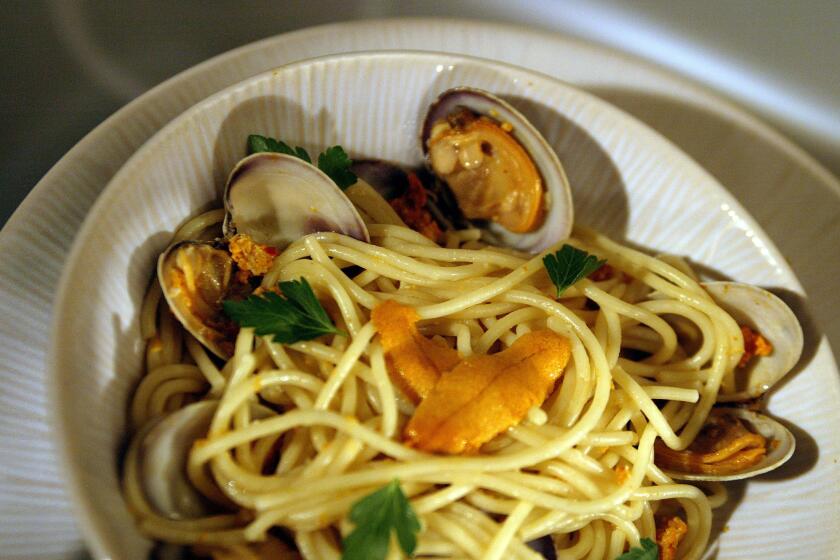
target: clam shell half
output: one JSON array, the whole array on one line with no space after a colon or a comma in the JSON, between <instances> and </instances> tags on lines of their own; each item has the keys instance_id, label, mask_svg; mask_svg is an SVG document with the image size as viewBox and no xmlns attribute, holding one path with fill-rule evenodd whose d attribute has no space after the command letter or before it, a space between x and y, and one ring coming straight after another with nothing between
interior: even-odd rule
<instances>
[{"instance_id":1,"label":"clam shell half","mask_svg":"<svg viewBox=\"0 0 840 560\"><path fill-rule=\"evenodd\" d=\"M141 484L149 504L160 514L171 519L186 519L197 518L208 514L212 509L210 502L196 490L188 479L186 469L187 455L194 441L206 434L217 405L217 401L201 401L187 406L163 418L145 435L138 453L139 472Z\"/></svg>"},{"instance_id":2,"label":"clam shell half","mask_svg":"<svg viewBox=\"0 0 840 560\"><path fill-rule=\"evenodd\" d=\"M744 400L760 396L786 375L799 361L804 345L803 331L793 311L778 297L766 290L752 285L726 281L702 283L702 285L715 301L741 325L747 325L767 339L773 346L773 351L767 356L757 356L743 368L736 369L736 393L718 395L718 401L723 402Z\"/></svg>"},{"instance_id":3,"label":"clam shell half","mask_svg":"<svg viewBox=\"0 0 840 560\"><path fill-rule=\"evenodd\" d=\"M195 441L206 435L218 405L217 400L203 400L186 406L162 418L144 435L137 456L139 479L145 496L151 506L160 514L171 519L192 519L211 514L218 509L192 485L187 474L186 466L189 453ZM263 419L275 414L272 410L262 405L251 404L251 415L256 419Z\"/></svg>"},{"instance_id":4,"label":"clam shell half","mask_svg":"<svg viewBox=\"0 0 840 560\"><path fill-rule=\"evenodd\" d=\"M237 164L229 176L224 195L226 215L222 230L227 238L237 233L248 234L255 242L281 249L308 234L318 232L338 232L369 243L369 234L361 216L352 203L329 177L317 167L296 157L281 153L261 152L246 157Z\"/></svg>"}]
</instances>

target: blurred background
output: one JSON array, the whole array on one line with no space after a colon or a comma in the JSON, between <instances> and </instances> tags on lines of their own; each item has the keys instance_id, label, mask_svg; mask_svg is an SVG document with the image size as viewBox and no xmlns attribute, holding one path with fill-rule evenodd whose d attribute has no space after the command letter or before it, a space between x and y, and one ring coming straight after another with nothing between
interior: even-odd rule
<instances>
[{"instance_id":1,"label":"blurred background","mask_svg":"<svg viewBox=\"0 0 840 560\"><path fill-rule=\"evenodd\" d=\"M643 58L696 80L757 114L805 148L835 174L840 174L840 3L835 0L788 2L708 0L704 2L589 0L506 0L425 1L305 0L262 1L154 0L127 2L100 0L5 0L0 11L0 57L7 77L0 86L0 111L2 115L0 166L0 224L4 223L27 193L58 159L88 132L127 102L180 71L213 56L249 42L299 28L337 21L404 16L460 17L517 23L586 39Z\"/></svg>"}]
</instances>

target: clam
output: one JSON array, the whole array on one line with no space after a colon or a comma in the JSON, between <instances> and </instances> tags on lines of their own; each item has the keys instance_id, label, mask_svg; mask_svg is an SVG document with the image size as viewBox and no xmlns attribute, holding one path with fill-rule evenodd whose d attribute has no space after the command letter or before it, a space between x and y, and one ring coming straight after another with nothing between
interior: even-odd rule
<instances>
[{"instance_id":1,"label":"clam","mask_svg":"<svg viewBox=\"0 0 840 560\"><path fill-rule=\"evenodd\" d=\"M138 455L139 468L138 472L145 495L151 506L160 514L171 519L188 519L200 517L212 511L212 504L194 488L187 475L186 466L188 453L194 441L206 434L217 406L217 401L201 401L189 405L163 418L144 436Z\"/></svg>"},{"instance_id":2,"label":"clam","mask_svg":"<svg viewBox=\"0 0 840 560\"><path fill-rule=\"evenodd\" d=\"M756 356L743 367L735 368L735 392L719 395L718 400L722 402L744 400L757 397L764 393L788 373L799 361L803 348L804 340L802 328L792 310L780 299L768 291L755 286L733 282L721 281L701 284L715 301L719 305L732 316L739 325L746 325L770 342L772 346L771 354L764 356Z\"/></svg>"},{"instance_id":3,"label":"clam","mask_svg":"<svg viewBox=\"0 0 840 560\"><path fill-rule=\"evenodd\" d=\"M211 514L218 509L192 485L188 477L186 467L189 452L194 442L206 435L218 404L217 400L204 400L186 406L164 417L144 435L137 455L139 479L148 503L160 514L171 519L191 519ZM274 415L273 411L261 405L251 404L251 412L254 418L264 418Z\"/></svg>"},{"instance_id":4,"label":"clam","mask_svg":"<svg viewBox=\"0 0 840 560\"><path fill-rule=\"evenodd\" d=\"M245 266L242 261L235 262L227 246L237 234L246 234L250 247L272 247L280 249L310 233L326 231L338 232L369 242L368 231L356 208L332 180L318 168L298 158L284 154L264 152L243 158L231 172L224 192L225 218L223 225L224 239L213 242L186 241L172 245L159 257L158 276L163 293L175 316L192 335L213 353L222 358L230 358L237 327L223 312L222 301L233 297L245 297L251 292L250 286L237 278L236 267ZM259 262L264 268L254 273L262 276L270 267L272 257Z\"/></svg>"},{"instance_id":5,"label":"clam","mask_svg":"<svg viewBox=\"0 0 840 560\"><path fill-rule=\"evenodd\" d=\"M223 313L222 302L232 293L235 280L233 273L234 262L228 252L215 243L208 242L186 241L171 245L158 259L157 273L163 294L173 314L194 337L218 357L226 358L233 354L233 342L237 328Z\"/></svg>"},{"instance_id":6,"label":"clam","mask_svg":"<svg viewBox=\"0 0 840 560\"><path fill-rule=\"evenodd\" d=\"M465 219L481 221L489 242L531 252L539 252L570 236L573 221L571 191L563 168L556 154L542 136L528 120L508 103L487 92L473 88L459 87L443 92L430 107L423 122L421 140L428 167L452 192Z\"/></svg>"},{"instance_id":7,"label":"clam","mask_svg":"<svg viewBox=\"0 0 840 560\"><path fill-rule=\"evenodd\" d=\"M359 213L351 202L328 176L315 166L296 157L281 153L261 152L242 159L234 168L229 177L224 194L226 215L222 230L228 239L237 233L245 233L258 243L282 249L292 242L310 233L330 231L342 233L360 240L369 241L368 231Z\"/></svg>"},{"instance_id":8,"label":"clam","mask_svg":"<svg viewBox=\"0 0 840 560\"><path fill-rule=\"evenodd\" d=\"M655 448L655 463L667 474L676 480L725 481L749 478L778 468L791 457L795 449L795 439L791 432L780 423L762 414L739 408L713 408L707 424L689 448L683 451L669 450L662 441L657 441ZM713 455L727 454L726 449L736 451L723 460Z\"/></svg>"}]
</instances>

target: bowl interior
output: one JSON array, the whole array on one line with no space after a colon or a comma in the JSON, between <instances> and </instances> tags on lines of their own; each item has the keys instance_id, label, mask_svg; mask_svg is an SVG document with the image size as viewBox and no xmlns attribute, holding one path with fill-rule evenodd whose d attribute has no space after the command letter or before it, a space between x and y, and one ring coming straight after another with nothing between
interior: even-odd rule
<instances>
[{"instance_id":1,"label":"bowl interior","mask_svg":"<svg viewBox=\"0 0 840 560\"><path fill-rule=\"evenodd\" d=\"M693 162L652 131L608 104L548 77L493 62L435 53L396 52L346 55L298 63L246 80L193 107L157 134L130 159L105 190L87 218L69 258L57 300L51 357L53 422L83 530L99 557L142 558L150 544L137 532L120 496L118 462L123 443L127 401L141 371L143 350L138 321L141 300L152 275L157 255L164 249L179 222L218 202L228 171L245 153L245 139L251 133L269 135L316 152L328 145L340 144L354 156L375 157L414 165L422 161L417 129L427 106L443 90L460 84L478 87L500 95L522 111L545 136L563 161L574 192L576 221L651 250L686 255L712 272L720 271L737 280L798 290L797 282L769 240L732 197Z\"/></svg>"}]
</instances>

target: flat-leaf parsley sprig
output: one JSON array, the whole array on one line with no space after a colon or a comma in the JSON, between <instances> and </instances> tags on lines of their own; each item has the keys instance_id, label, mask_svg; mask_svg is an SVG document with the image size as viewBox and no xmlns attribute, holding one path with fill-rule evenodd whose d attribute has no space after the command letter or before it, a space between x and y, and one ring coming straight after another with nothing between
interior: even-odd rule
<instances>
[{"instance_id":1,"label":"flat-leaf parsley sprig","mask_svg":"<svg viewBox=\"0 0 840 560\"><path fill-rule=\"evenodd\" d=\"M401 488L399 480L395 479L385 486L359 500L352 507L348 518L355 524L355 528L342 542L343 549L342 560L384 560L388 553L392 531L396 533L399 546L406 555L411 556L416 548L417 540L416 536L422 527L410 503Z\"/></svg>"},{"instance_id":2,"label":"flat-leaf parsley sprig","mask_svg":"<svg viewBox=\"0 0 840 560\"><path fill-rule=\"evenodd\" d=\"M242 327L253 327L257 335L271 335L276 342L288 344L304 340L311 340L325 334L347 335L335 326L316 297L311 287L304 277L297 281L281 282L278 285L283 296L273 292L266 292L260 295L252 295L243 301L225 300L223 304L224 312Z\"/></svg>"},{"instance_id":3,"label":"flat-leaf parsley sprig","mask_svg":"<svg viewBox=\"0 0 840 560\"><path fill-rule=\"evenodd\" d=\"M351 170L352 161L341 146L333 146L328 148L318 156L318 167L326 174L343 190L356 183L357 177Z\"/></svg>"},{"instance_id":4,"label":"flat-leaf parsley sprig","mask_svg":"<svg viewBox=\"0 0 840 560\"><path fill-rule=\"evenodd\" d=\"M642 538L640 541L641 547L634 547L629 550L618 557L614 560L658 560L659 556L659 547L654 541L648 538Z\"/></svg>"},{"instance_id":5,"label":"flat-leaf parsley sprig","mask_svg":"<svg viewBox=\"0 0 840 560\"><path fill-rule=\"evenodd\" d=\"M356 183L357 177L351 170L352 161L341 146L333 146L328 148L318 156L317 167L333 180L339 188L343 190ZM284 142L276 139L259 135L248 135L248 150L250 154L262 152L273 152L291 155L312 164L312 159L306 150L299 146L293 148Z\"/></svg>"},{"instance_id":6,"label":"flat-leaf parsley sprig","mask_svg":"<svg viewBox=\"0 0 840 560\"><path fill-rule=\"evenodd\" d=\"M556 287L558 297L570 286L597 270L606 263L605 259L600 260L595 256L565 243L561 249L553 254L548 254L542 259L550 278Z\"/></svg>"},{"instance_id":7,"label":"flat-leaf parsley sprig","mask_svg":"<svg viewBox=\"0 0 840 560\"><path fill-rule=\"evenodd\" d=\"M256 135L248 135L248 150L249 154L264 152L272 152L285 154L297 157L302 160L312 164L311 158L306 150L299 146L293 148L284 142L273 138Z\"/></svg>"}]
</instances>

